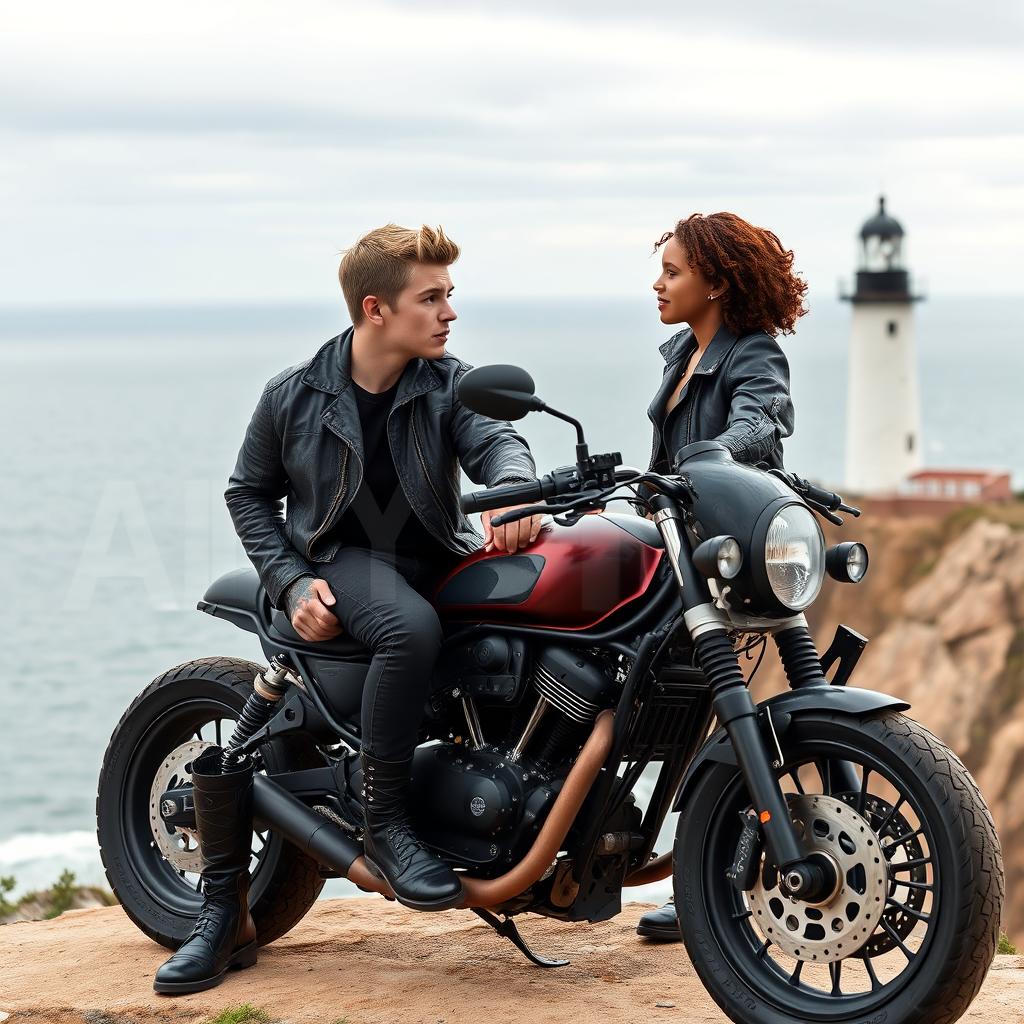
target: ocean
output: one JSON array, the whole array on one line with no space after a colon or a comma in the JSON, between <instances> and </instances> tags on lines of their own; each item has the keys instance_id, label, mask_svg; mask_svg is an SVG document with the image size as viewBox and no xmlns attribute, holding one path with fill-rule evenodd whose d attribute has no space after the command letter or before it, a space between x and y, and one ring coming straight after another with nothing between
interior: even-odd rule
<instances>
[{"instance_id":1,"label":"ocean","mask_svg":"<svg viewBox=\"0 0 1024 1024\"><path fill-rule=\"evenodd\" d=\"M196 657L218 654L263 660L255 638L195 610L195 602L216 575L246 563L223 502L223 488L264 381L284 367L302 361L346 325L340 309L328 306L0 311L0 425L3 490L0 566L6 586L4 634L7 638L0 676L3 734L0 750L0 875L16 876L16 894L51 883L66 866L84 883L103 883L94 834L95 785L103 749L122 711L136 694L166 668ZM671 332L659 323L650 302L566 301L464 303L448 349L472 364L509 362L529 369L545 402L582 420L592 452L620 450L627 464L646 468L651 434L645 410L662 376L658 346ZM1024 487L1024 428L1020 411L1024 345L1009 299L933 299L915 308L926 463L930 466L995 467L1012 471L1015 489ZM783 344L791 362L797 430L786 443L786 467L818 480L842 483L846 349L851 311L835 299L811 299L811 312ZM533 414L519 424L542 472L574 460L574 432L567 423ZM628 891L629 898L662 899L669 883ZM352 892L347 882L329 882L324 895ZM669 849L674 821L668 820L659 850ZM637 789L641 804L649 794L648 778Z\"/></svg>"}]
</instances>

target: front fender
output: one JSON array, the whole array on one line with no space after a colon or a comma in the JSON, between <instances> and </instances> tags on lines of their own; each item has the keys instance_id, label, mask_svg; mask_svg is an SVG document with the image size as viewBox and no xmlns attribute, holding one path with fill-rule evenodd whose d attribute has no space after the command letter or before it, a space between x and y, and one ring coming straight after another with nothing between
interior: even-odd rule
<instances>
[{"instance_id":1,"label":"front fender","mask_svg":"<svg viewBox=\"0 0 1024 1024\"><path fill-rule=\"evenodd\" d=\"M877 691L819 683L784 692L758 704L758 722L766 722L769 710L776 735L781 737L788 728L794 715L802 712L819 710L846 714L856 717L863 716L882 710L908 710L911 704L903 700ZM720 763L738 765L732 744L724 728L718 729L702 746L688 767L672 810L677 812L682 809L696 780L711 765Z\"/></svg>"}]
</instances>

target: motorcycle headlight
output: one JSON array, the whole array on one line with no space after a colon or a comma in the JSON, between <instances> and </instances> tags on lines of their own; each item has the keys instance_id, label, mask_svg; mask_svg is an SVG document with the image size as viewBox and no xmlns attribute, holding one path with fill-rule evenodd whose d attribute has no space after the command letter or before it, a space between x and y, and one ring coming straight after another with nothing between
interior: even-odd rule
<instances>
[{"instance_id":1,"label":"motorcycle headlight","mask_svg":"<svg viewBox=\"0 0 1024 1024\"><path fill-rule=\"evenodd\" d=\"M803 504L791 504L785 506L776 513L767 530L764 547L765 567L768 581L775 597L781 604L793 611L801 611L812 603L820 591L825 571L825 551L823 534L813 513Z\"/></svg>"},{"instance_id":2,"label":"motorcycle headlight","mask_svg":"<svg viewBox=\"0 0 1024 1024\"><path fill-rule=\"evenodd\" d=\"M725 580L732 580L737 576L743 565L743 552L736 538L729 536L717 536L701 543L693 552L694 563L700 572L708 578L719 578Z\"/></svg>"}]
</instances>

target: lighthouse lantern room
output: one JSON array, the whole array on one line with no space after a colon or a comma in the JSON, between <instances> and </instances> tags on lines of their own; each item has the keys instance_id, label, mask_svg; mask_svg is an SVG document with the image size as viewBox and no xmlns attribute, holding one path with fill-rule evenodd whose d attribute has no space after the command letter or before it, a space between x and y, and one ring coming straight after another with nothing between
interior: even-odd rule
<instances>
[{"instance_id":1,"label":"lighthouse lantern room","mask_svg":"<svg viewBox=\"0 0 1024 1024\"><path fill-rule=\"evenodd\" d=\"M896 492L910 474L921 468L920 415L913 324L913 304L924 296L911 294L909 273L903 262L904 231L899 222L886 212L884 196L880 198L878 212L865 222L860 232L856 289L840 296L852 304L852 312L847 399L846 468L845 487L860 495Z\"/></svg>"}]
</instances>

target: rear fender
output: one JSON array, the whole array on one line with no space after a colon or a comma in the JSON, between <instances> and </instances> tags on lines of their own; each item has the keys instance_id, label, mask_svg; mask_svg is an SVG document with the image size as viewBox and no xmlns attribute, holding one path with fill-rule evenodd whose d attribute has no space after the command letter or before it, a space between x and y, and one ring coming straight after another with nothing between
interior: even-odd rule
<instances>
[{"instance_id":1,"label":"rear fender","mask_svg":"<svg viewBox=\"0 0 1024 1024\"><path fill-rule=\"evenodd\" d=\"M890 695L870 690L825 684L818 684L787 691L758 704L758 718L768 738L772 730L780 740L797 714L810 711L823 711L846 714L855 717L866 716L882 710L908 710L911 704ZM703 745L688 768L672 810L678 812L683 808L693 787L704 771L716 764L739 765L732 744L724 728L718 729Z\"/></svg>"}]
</instances>

